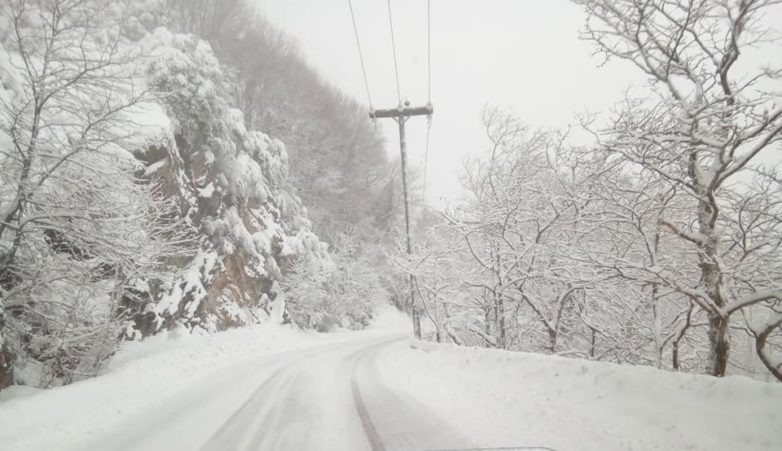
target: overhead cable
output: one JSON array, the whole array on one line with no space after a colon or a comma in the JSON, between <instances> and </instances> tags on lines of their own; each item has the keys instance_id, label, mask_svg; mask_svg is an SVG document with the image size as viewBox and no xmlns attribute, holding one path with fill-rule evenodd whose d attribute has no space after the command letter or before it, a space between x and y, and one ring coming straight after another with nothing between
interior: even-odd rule
<instances>
[{"instance_id":1,"label":"overhead cable","mask_svg":"<svg viewBox=\"0 0 782 451\"><path fill-rule=\"evenodd\" d=\"M361 48L359 35L355 18L355 16L351 0L348 0L348 3L351 15L356 43L362 70L364 80L365 88L370 110L374 110L372 101L370 91L366 69Z\"/></svg>"}]
</instances>

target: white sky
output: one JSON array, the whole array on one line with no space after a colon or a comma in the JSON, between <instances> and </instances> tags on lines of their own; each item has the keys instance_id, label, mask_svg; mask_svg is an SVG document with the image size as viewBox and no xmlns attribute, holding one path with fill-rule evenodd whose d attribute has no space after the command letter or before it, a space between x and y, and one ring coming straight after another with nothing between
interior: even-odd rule
<instances>
[{"instance_id":1,"label":"white sky","mask_svg":"<svg viewBox=\"0 0 782 451\"><path fill-rule=\"evenodd\" d=\"M439 206L458 198L460 191L458 177L465 155L482 153L488 146L480 122L480 110L485 104L508 108L532 127L564 127L573 122L575 112L604 112L619 100L629 85L643 83L644 79L638 70L626 63L615 61L599 68L600 58L592 56L593 46L577 39L586 17L581 8L567 0L431 0L432 102L435 110L431 132L426 196L428 203ZM367 100L347 0L256 0L260 9L270 21L297 39L308 62L328 81L365 104ZM353 0L374 108L391 108L398 104L386 0ZM426 0L391 0L402 96L415 106L427 103ZM426 117L414 117L408 123L408 161L419 168L424 166ZM378 121L387 139L387 152L398 156L398 129L391 119Z\"/></svg>"}]
</instances>

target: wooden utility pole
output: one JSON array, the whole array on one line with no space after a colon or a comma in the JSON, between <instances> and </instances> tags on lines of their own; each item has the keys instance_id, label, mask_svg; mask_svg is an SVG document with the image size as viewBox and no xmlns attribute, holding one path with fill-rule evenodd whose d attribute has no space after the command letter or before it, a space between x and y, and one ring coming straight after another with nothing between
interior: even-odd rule
<instances>
[{"instance_id":1,"label":"wooden utility pole","mask_svg":"<svg viewBox=\"0 0 782 451\"><path fill-rule=\"evenodd\" d=\"M434 113L431 103L425 106L419 107L409 107L409 102L406 102L395 109L374 110L369 113L370 118L374 119L383 118L392 118L398 123L399 131L402 175L405 218L406 242L406 251L410 260L412 256L412 252L410 232L410 220L408 190L406 172L406 149L405 124L409 117L416 116L430 116ZM409 273L409 278L410 302L414 333L415 338L421 338L421 329L419 312L415 303L414 288L414 276Z\"/></svg>"}]
</instances>

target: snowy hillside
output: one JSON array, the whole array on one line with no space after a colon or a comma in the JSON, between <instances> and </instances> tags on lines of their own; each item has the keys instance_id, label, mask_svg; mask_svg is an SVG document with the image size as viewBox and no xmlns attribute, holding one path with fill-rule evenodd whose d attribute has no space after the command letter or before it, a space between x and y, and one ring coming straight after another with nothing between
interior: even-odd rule
<instances>
[{"instance_id":1,"label":"snowy hillside","mask_svg":"<svg viewBox=\"0 0 782 451\"><path fill-rule=\"evenodd\" d=\"M312 230L306 211L289 180L290 167L284 143L246 126L243 113L231 104L239 88L230 68L219 62L208 42L164 28L171 21L164 1L138 1L119 6L102 0L66 1L4 4L0 9L0 145L15 152L0 152L0 300L0 364L3 386L14 382L42 386L62 384L94 374L122 339L139 339L179 325L213 331L267 321L281 323L290 320L282 281L296 269L333 267L327 247ZM361 328L372 308L362 300L362 316L355 319L334 313L335 322ZM314 309L299 300L299 310L323 316L329 308ZM54 29L57 46L44 39Z\"/></svg>"}]
</instances>

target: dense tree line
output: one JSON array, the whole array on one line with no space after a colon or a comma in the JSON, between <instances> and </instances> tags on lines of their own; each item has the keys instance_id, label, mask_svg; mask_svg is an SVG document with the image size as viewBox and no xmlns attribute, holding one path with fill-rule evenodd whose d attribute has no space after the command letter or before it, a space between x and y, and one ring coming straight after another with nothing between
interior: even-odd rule
<instances>
[{"instance_id":1,"label":"dense tree line","mask_svg":"<svg viewBox=\"0 0 782 451\"><path fill-rule=\"evenodd\" d=\"M604 128L584 117L581 130L594 137L589 145L574 145L566 134L531 130L511 115L488 108L483 117L491 145L489 153L468 165L463 180L469 199L436 222L414 261L399 260L401 268L416 276L421 308L435 326L437 339L509 349L538 351L722 375L729 372L772 376L782 381L782 273L780 208L782 192L778 168L764 166L758 157L764 152L779 152L782 139L782 114L778 94L767 88L778 82L779 72L765 67L739 66L744 50L767 37L757 19L775 3L761 0L734 2L660 0L646 1L582 1L589 18L584 36L609 58L629 61L648 76L651 87L624 101Z\"/></svg>"}]
</instances>

